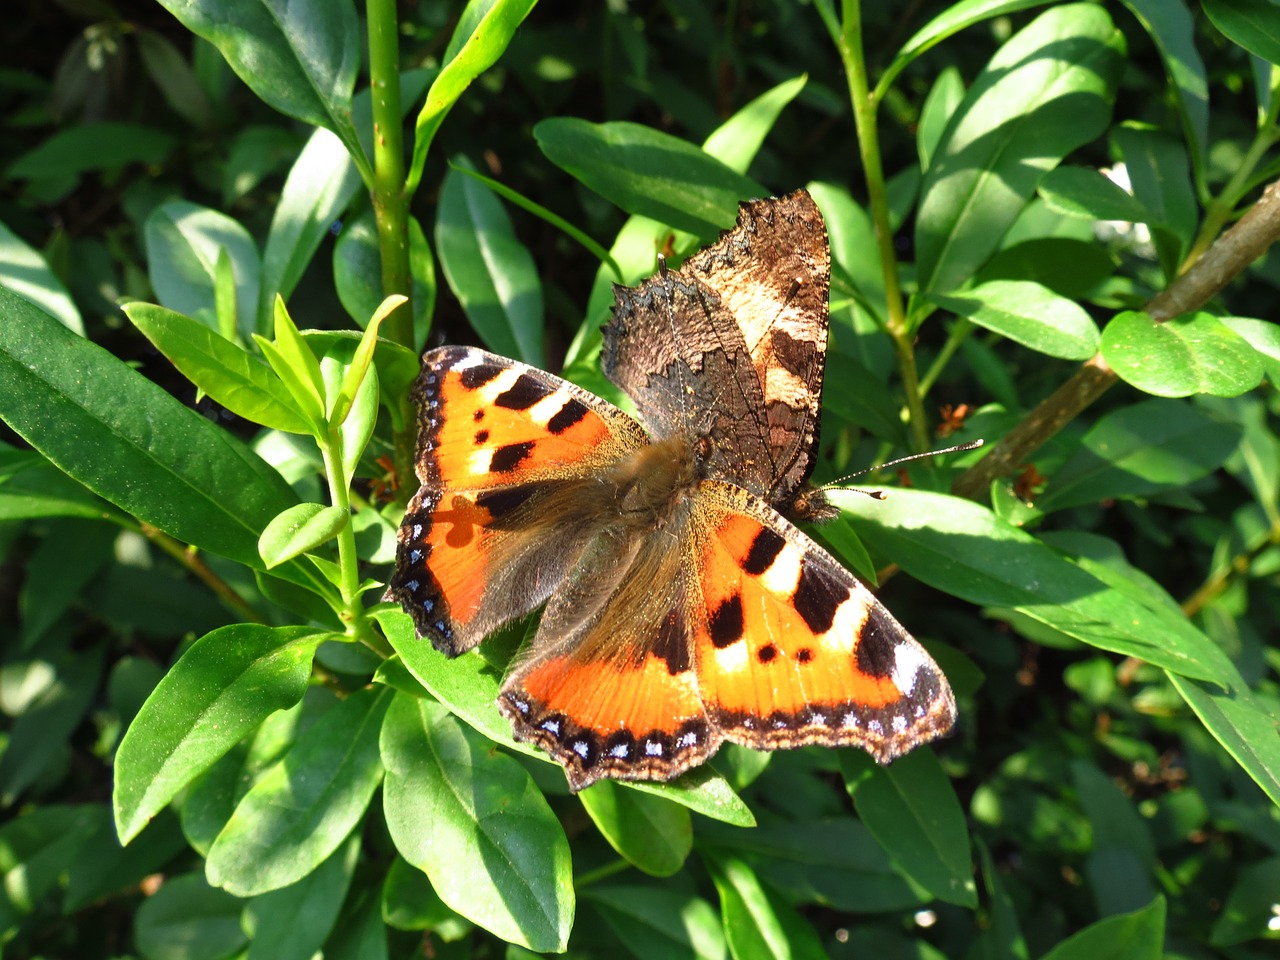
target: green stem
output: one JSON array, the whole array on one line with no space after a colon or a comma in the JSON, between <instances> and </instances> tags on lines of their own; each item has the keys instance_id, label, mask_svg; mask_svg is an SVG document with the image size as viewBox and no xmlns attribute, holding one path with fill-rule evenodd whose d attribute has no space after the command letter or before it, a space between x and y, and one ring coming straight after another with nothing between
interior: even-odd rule
<instances>
[{"instance_id":1,"label":"green stem","mask_svg":"<svg viewBox=\"0 0 1280 960\"><path fill-rule=\"evenodd\" d=\"M922 397L928 394L938 377L948 364L951 358L963 342L971 334L973 327L972 323L963 318L957 318L956 322L952 324L947 340L921 381L920 386L920 392Z\"/></svg>"},{"instance_id":2,"label":"green stem","mask_svg":"<svg viewBox=\"0 0 1280 960\"><path fill-rule=\"evenodd\" d=\"M372 630L366 617L361 597L357 551L352 524L348 521L337 534L340 576L339 588L341 595L342 609L338 611L339 617L346 626L346 636L364 643L379 652L386 654L390 652ZM332 427L321 450L332 504L350 515L351 505L345 471L342 466L343 439L340 427Z\"/></svg>"},{"instance_id":3,"label":"green stem","mask_svg":"<svg viewBox=\"0 0 1280 960\"><path fill-rule=\"evenodd\" d=\"M1238 202L1253 187L1252 180L1255 172L1265 156L1280 138L1280 130L1276 127L1280 118L1280 71L1272 67L1272 90L1267 112L1261 119L1253 141L1235 172L1217 196L1206 204L1205 216L1199 231L1178 271L1183 274L1212 244L1222 229L1233 217Z\"/></svg>"},{"instance_id":4,"label":"green stem","mask_svg":"<svg viewBox=\"0 0 1280 960\"><path fill-rule=\"evenodd\" d=\"M871 218L874 225L885 292L888 319L887 330L893 341L898 360L908 414L908 421L916 451L922 451L928 448L928 434L914 351L913 334L907 316L899 279L898 263L894 249L887 188L880 153L876 117L878 102L868 89L859 0L843 0L841 29L834 37L845 69L867 187Z\"/></svg>"},{"instance_id":5,"label":"green stem","mask_svg":"<svg viewBox=\"0 0 1280 960\"><path fill-rule=\"evenodd\" d=\"M405 175L403 134L401 115L397 10L395 0L368 0L367 15L374 144L374 182L372 200L377 227L383 296L399 293L412 298L408 235L408 195L404 189ZM396 311L382 325L381 336L413 349L412 307L408 309Z\"/></svg>"}]
</instances>

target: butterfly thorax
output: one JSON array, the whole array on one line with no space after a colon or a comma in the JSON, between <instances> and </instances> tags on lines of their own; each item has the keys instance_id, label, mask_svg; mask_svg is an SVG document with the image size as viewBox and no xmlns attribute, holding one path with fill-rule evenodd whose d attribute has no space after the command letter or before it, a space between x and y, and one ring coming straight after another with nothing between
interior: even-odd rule
<instances>
[{"instance_id":1,"label":"butterfly thorax","mask_svg":"<svg viewBox=\"0 0 1280 960\"><path fill-rule=\"evenodd\" d=\"M668 524L681 503L691 496L700 478L693 445L683 438L674 437L640 447L612 468L609 480L615 487L618 510L624 526L637 531L660 530Z\"/></svg>"}]
</instances>

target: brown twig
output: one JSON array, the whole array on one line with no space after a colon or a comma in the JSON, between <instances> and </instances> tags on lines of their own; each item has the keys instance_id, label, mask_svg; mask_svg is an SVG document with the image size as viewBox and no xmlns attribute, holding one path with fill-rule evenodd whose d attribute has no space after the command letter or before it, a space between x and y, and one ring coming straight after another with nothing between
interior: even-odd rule
<instances>
[{"instance_id":1,"label":"brown twig","mask_svg":"<svg viewBox=\"0 0 1280 960\"><path fill-rule=\"evenodd\" d=\"M1144 310L1158 322L1201 308L1280 238L1280 180L1268 186L1253 207L1233 226L1221 235L1192 266L1149 302ZM951 492L970 499L980 500L996 477L1011 474L1058 431L1096 401L1118 379L1099 353L1084 363L1077 372L1032 411L984 457L955 481Z\"/></svg>"}]
</instances>

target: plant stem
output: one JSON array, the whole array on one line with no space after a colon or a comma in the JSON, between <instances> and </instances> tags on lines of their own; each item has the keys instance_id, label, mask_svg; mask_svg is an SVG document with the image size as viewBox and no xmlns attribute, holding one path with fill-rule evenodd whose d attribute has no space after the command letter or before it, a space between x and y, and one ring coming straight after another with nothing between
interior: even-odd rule
<instances>
[{"instance_id":1,"label":"plant stem","mask_svg":"<svg viewBox=\"0 0 1280 960\"><path fill-rule=\"evenodd\" d=\"M1220 237L1187 270L1147 304L1145 311L1158 323L1202 307L1280 238L1280 181L1272 183L1244 216ZM1073 376L1036 407L980 461L955 480L951 491L958 496L981 499L994 478L1010 474L1056 433L1100 397L1118 379L1100 353L1084 364Z\"/></svg>"},{"instance_id":2,"label":"plant stem","mask_svg":"<svg viewBox=\"0 0 1280 960\"><path fill-rule=\"evenodd\" d=\"M385 654L390 652L370 627L361 600L357 550L352 525L348 519L337 535L342 608L338 613L340 619L346 626L346 636L364 643L376 651ZM345 512L349 518L351 509L346 473L342 465L343 439L340 426L333 426L329 430L326 442L321 445L326 475L332 504Z\"/></svg>"},{"instance_id":3,"label":"plant stem","mask_svg":"<svg viewBox=\"0 0 1280 960\"><path fill-rule=\"evenodd\" d=\"M383 296L398 293L412 298L408 235L408 196L404 188L405 172L399 72L398 24L395 0L368 0L367 9L375 173L372 201L377 227ZM381 336L413 349L412 303L408 309L396 311L382 325Z\"/></svg>"},{"instance_id":4,"label":"plant stem","mask_svg":"<svg viewBox=\"0 0 1280 960\"><path fill-rule=\"evenodd\" d=\"M239 614L247 622L264 624L268 622L250 606L247 601L209 567L195 549L171 537L149 523L139 522L136 528L147 539L174 559L199 579L220 599ZM132 525L121 524L127 528Z\"/></svg>"},{"instance_id":5,"label":"plant stem","mask_svg":"<svg viewBox=\"0 0 1280 960\"><path fill-rule=\"evenodd\" d=\"M894 248L886 184L880 154L876 116L878 102L868 90L859 0L843 0L840 32L833 36L845 69L867 189L871 218L874 226L885 292L887 315L887 331L893 341L898 360L908 414L908 422L916 451L924 451L928 445L928 433L914 351L913 335L907 318L898 275L898 265Z\"/></svg>"}]
</instances>

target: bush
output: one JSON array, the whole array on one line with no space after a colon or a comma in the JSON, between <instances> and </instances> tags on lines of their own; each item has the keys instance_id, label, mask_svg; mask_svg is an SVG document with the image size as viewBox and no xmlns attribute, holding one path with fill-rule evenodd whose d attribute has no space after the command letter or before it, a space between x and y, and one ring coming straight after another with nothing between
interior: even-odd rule
<instances>
[{"instance_id":1,"label":"bush","mask_svg":"<svg viewBox=\"0 0 1280 960\"><path fill-rule=\"evenodd\" d=\"M1276 329L1276 204L1280 11L1256 0L1099 4L980 0L919 5L670 5L645 16L621 4L445 3L165 0L130 16L106 4L19 15L5 79L5 183L0 212L0 414L13 432L0 449L6 631L0 704L10 721L0 763L1 934L12 956L187 958L523 955L527 951L641 956L1260 956L1280 933L1280 766L1275 633L1280 505ZM842 517L814 533L866 578L944 667L961 704L957 734L881 769L857 750L722 751L711 764L666 786L602 783L574 797L546 756L515 742L493 699L524 629L511 629L451 662L425 647L399 609L379 602L411 480L417 418L407 394L425 344L478 342L616 398L596 359L615 281L632 285L731 226L739 200L808 186L828 220L834 263L820 481L899 455L982 437L988 445L872 476L898 487L882 502L837 491Z\"/></svg>"}]
</instances>

